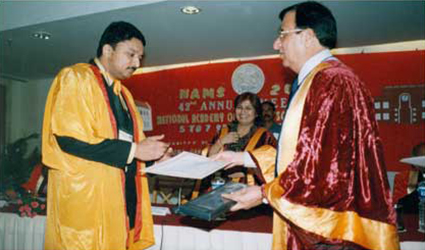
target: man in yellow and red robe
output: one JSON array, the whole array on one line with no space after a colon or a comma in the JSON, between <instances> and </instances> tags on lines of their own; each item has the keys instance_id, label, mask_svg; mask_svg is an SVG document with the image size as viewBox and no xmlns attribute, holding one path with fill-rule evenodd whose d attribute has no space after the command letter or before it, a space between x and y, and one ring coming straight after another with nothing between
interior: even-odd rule
<instances>
[{"instance_id":1,"label":"man in yellow and red robe","mask_svg":"<svg viewBox=\"0 0 425 250\"><path fill-rule=\"evenodd\" d=\"M47 205L47 221L45 239L45 249L57 250L62 249L86 249L90 250L101 249L144 249L154 244L153 225L147 178L142 172L145 167L144 161L155 160L164 156L169 145L160 141L164 136L145 138L142 128L143 123L130 92L119 81L128 78L139 67L146 43L143 34L134 26L125 22L114 22L107 27L100 40L96 58L90 64L82 63L62 69L54 80L47 99L43 127L42 150L43 163L49 167L49 175Z\"/></svg>"},{"instance_id":2,"label":"man in yellow and red robe","mask_svg":"<svg viewBox=\"0 0 425 250\"><path fill-rule=\"evenodd\" d=\"M274 49L279 51L284 66L291 68L298 76L292 87L289 105L282 127L277 151L267 146L251 151L248 156L230 152L223 152L214 158L260 168L263 172L262 177L267 183L261 187L254 185L226 197L238 202L231 210L246 209L261 204L263 198L275 211L273 227L273 249L384 249L389 250L400 249L395 221L395 215L390 194L383 154L382 143L378 133L378 126L374 116L373 100L361 81L348 67L332 56L329 50L336 46L336 22L331 12L324 6L316 2L304 2L286 8L280 13L281 25L281 33L274 43Z\"/></svg>"}]
</instances>

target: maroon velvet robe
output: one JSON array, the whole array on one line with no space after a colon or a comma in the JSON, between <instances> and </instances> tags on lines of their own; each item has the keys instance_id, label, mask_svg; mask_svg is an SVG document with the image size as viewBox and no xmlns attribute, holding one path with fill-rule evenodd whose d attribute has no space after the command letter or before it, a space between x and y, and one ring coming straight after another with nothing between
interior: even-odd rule
<instances>
[{"instance_id":1,"label":"maroon velvet robe","mask_svg":"<svg viewBox=\"0 0 425 250\"><path fill-rule=\"evenodd\" d=\"M335 59L318 65L298 91L304 91L304 98L292 103L283 125L289 125L283 144L293 140L293 153L283 152L285 147L280 148L279 153L286 157L280 161L288 162L280 167L279 176L264 186L264 192L270 204L275 209L273 249L314 249L317 244L339 244L369 249L399 249L397 230L395 226L395 214L392 204L383 153L383 149L376 122L372 97L358 77L346 66ZM260 168L267 169L266 164L270 164L270 155L264 148L252 154ZM291 120L290 113L298 104L302 104L300 112L294 112L301 118Z\"/></svg>"}]
</instances>

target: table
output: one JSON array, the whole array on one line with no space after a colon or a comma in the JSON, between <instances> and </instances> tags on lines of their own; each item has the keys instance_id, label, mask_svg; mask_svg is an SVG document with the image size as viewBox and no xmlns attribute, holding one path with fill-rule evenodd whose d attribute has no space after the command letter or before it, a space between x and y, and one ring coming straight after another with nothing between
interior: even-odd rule
<instances>
[{"instance_id":1,"label":"table","mask_svg":"<svg viewBox=\"0 0 425 250\"><path fill-rule=\"evenodd\" d=\"M40 250L44 249L44 240L45 224L46 216L37 216L33 218L25 217L20 217L16 214L12 213L6 213L0 212L0 250Z\"/></svg>"},{"instance_id":2,"label":"table","mask_svg":"<svg viewBox=\"0 0 425 250\"><path fill-rule=\"evenodd\" d=\"M154 216L154 229L156 244L148 250L187 250L194 249L198 250L209 249L226 250L224 249L241 250L270 250L272 241L271 228L272 230L272 220L270 215L261 213L261 207L258 211L254 210L249 213L236 213L229 216L226 221L210 222L195 220L189 218L176 215L158 216ZM0 212L0 250L42 250L44 242L45 216L37 216L33 218L21 217L14 213ZM425 234L417 232L417 215L405 215L404 217L407 233L400 233L401 249L406 250L423 250L425 242Z\"/></svg>"},{"instance_id":3,"label":"table","mask_svg":"<svg viewBox=\"0 0 425 250\"><path fill-rule=\"evenodd\" d=\"M272 235L267 233L256 233L239 231L221 230L216 229L209 231L191 227L179 226L166 226L154 225L155 237L157 244L148 250L157 250L161 249L166 250L185 250L192 249L201 250L214 249L221 250L219 249L252 250L258 250L262 249L267 250L271 250Z\"/></svg>"},{"instance_id":4,"label":"table","mask_svg":"<svg viewBox=\"0 0 425 250\"><path fill-rule=\"evenodd\" d=\"M272 242L272 210L267 206L261 206L251 210L234 213L228 216L225 221L216 221L210 222L177 215L158 216L154 216L154 224L155 236L157 244L149 249L154 250L164 249L165 250L215 249L220 250L230 249L241 250L270 250Z\"/></svg>"},{"instance_id":5,"label":"table","mask_svg":"<svg viewBox=\"0 0 425 250\"><path fill-rule=\"evenodd\" d=\"M226 221L221 221L209 222L176 215L158 216L154 216L154 232L156 241L156 245L149 248L149 250L187 250L194 249L198 250L207 249L258 250L270 250L272 241L271 228L272 230L271 210L265 214L260 208L249 213L236 213L228 217ZM4 209L0 214L0 250L42 250L44 244L45 216L37 216L33 218L21 217L14 213L10 213L10 209Z\"/></svg>"}]
</instances>

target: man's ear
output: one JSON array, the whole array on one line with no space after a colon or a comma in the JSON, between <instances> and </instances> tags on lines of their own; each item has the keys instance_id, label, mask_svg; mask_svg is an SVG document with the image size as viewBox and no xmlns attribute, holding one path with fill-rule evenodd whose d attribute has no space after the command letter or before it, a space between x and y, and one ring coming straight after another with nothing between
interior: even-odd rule
<instances>
[{"instance_id":1,"label":"man's ear","mask_svg":"<svg viewBox=\"0 0 425 250\"><path fill-rule=\"evenodd\" d=\"M109 44L105 44L104 46L103 44L102 51L102 55L108 58L110 57L113 51L112 45L111 47Z\"/></svg>"},{"instance_id":2,"label":"man's ear","mask_svg":"<svg viewBox=\"0 0 425 250\"><path fill-rule=\"evenodd\" d=\"M318 40L314 31L310 28L309 28L304 31L305 39L306 43L305 43L307 47L309 47L316 44L318 41Z\"/></svg>"}]
</instances>

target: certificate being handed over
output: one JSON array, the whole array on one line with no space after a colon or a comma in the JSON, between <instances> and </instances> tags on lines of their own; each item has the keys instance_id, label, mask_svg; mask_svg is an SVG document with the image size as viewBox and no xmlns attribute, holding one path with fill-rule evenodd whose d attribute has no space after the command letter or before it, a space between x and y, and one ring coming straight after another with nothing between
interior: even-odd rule
<instances>
[{"instance_id":1,"label":"certificate being handed over","mask_svg":"<svg viewBox=\"0 0 425 250\"><path fill-rule=\"evenodd\" d=\"M228 164L224 162L211 160L210 158L196 154L188 152L182 152L176 156L147 168L146 168L144 172L152 174L162 175L176 177L192 179L202 179L211 174L223 168Z\"/></svg>"}]
</instances>

